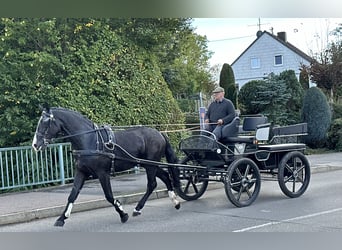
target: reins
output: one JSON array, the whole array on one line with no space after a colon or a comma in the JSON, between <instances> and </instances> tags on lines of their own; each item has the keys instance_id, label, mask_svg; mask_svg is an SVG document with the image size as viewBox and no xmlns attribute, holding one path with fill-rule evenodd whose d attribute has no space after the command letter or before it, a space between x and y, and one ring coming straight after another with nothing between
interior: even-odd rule
<instances>
[{"instance_id":1,"label":"reins","mask_svg":"<svg viewBox=\"0 0 342 250\"><path fill-rule=\"evenodd\" d=\"M77 136L82 135L93 133L103 130L106 130L105 126L100 128L96 128L86 131L82 131L82 132L70 135L60 136L57 138L53 138L52 137L51 142L53 142L57 140L62 140ZM185 132L198 129L199 125L196 123L197 126L192 127L188 128L179 129L167 130L161 130L158 132L163 133L168 133ZM145 127L149 127L146 125L132 125L130 126L111 126L111 128L132 128ZM174 126L179 126L179 124L169 124L169 126L173 125ZM194 125L195 123L193 124L181 124L184 125ZM157 126L163 126L161 125L154 125ZM38 133L36 134L41 134L39 133Z\"/></svg>"},{"instance_id":2,"label":"reins","mask_svg":"<svg viewBox=\"0 0 342 250\"><path fill-rule=\"evenodd\" d=\"M74 137L81 135L83 135L99 131L105 129L103 128L96 128L91 130L85 131L84 131L74 134L63 136L61 136L56 138L52 138L50 139L52 143L53 142L57 140L61 140L69 138Z\"/></svg>"},{"instance_id":3,"label":"reins","mask_svg":"<svg viewBox=\"0 0 342 250\"><path fill-rule=\"evenodd\" d=\"M190 124L162 124L154 125L153 126L157 127L162 126L180 126L180 125L184 126L197 125L192 127L187 128L170 130L161 130L158 132L164 133L183 132L191 131L193 130L197 130L200 125L197 123L192 123ZM61 136L57 138L53 138L52 137L51 142L53 142L57 140L61 140L69 138L87 134L100 131L102 130L106 130L106 128L105 127L101 127L99 128L95 128L91 130L79 132L79 133L63 136ZM119 129L130 128L147 127L151 127L152 125L131 125L127 126L110 126L110 128ZM216 123L207 123L208 125L213 124L218 124ZM39 134L41 133L36 133Z\"/></svg>"}]
</instances>

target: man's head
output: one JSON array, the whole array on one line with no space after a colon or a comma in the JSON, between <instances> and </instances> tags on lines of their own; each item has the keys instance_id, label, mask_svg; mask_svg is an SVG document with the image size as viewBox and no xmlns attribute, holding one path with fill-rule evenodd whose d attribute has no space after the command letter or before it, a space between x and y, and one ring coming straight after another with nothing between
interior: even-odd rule
<instances>
[{"instance_id":1,"label":"man's head","mask_svg":"<svg viewBox=\"0 0 342 250\"><path fill-rule=\"evenodd\" d=\"M218 87L214 89L213 93L215 100L222 100L224 97L224 93L225 93L223 88L222 87Z\"/></svg>"}]
</instances>

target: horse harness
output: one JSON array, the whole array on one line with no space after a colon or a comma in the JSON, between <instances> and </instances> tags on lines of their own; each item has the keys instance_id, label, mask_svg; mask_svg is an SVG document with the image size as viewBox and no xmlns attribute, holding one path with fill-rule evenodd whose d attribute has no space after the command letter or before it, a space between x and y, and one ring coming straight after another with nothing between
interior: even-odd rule
<instances>
[{"instance_id":1,"label":"horse harness","mask_svg":"<svg viewBox=\"0 0 342 250\"><path fill-rule=\"evenodd\" d=\"M115 176L115 159L117 158L114 152L117 144L115 135L111 127L107 125L103 125L99 127L97 124L94 124L94 130L93 130L96 134L96 150L73 150L73 155L77 156L81 156L92 155L97 154L105 156L111 159L111 165L110 174L114 176Z\"/></svg>"},{"instance_id":2,"label":"horse harness","mask_svg":"<svg viewBox=\"0 0 342 250\"><path fill-rule=\"evenodd\" d=\"M87 156L96 154L105 156L111 158L111 165L110 174L115 176L115 159L119 159L129 161L136 163L140 166L141 159L136 158L119 145L117 144L115 134L112 129L109 125L103 125L99 127L95 122L92 130L86 131L81 132L76 134L63 136L57 139L64 139L68 138L87 134L96 132L96 150L72 150L73 155L78 157L83 156ZM55 119L52 113L43 112L42 118L43 118L49 121L49 123L45 131L41 133L36 132L37 135L43 136L44 142L47 144L54 141L56 138L45 138L52 123ZM115 152L116 146L121 151L129 157L124 157L116 156L114 150Z\"/></svg>"}]
</instances>

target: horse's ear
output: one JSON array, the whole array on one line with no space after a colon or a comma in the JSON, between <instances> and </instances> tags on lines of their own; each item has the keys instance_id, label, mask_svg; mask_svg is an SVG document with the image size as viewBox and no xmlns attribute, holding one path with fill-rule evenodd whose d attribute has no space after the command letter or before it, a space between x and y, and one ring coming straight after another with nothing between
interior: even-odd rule
<instances>
[{"instance_id":1,"label":"horse's ear","mask_svg":"<svg viewBox=\"0 0 342 250\"><path fill-rule=\"evenodd\" d=\"M46 112L47 113L51 112L50 111L50 108L48 104L46 103L42 104L44 105L39 105L39 106L41 110Z\"/></svg>"}]
</instances>

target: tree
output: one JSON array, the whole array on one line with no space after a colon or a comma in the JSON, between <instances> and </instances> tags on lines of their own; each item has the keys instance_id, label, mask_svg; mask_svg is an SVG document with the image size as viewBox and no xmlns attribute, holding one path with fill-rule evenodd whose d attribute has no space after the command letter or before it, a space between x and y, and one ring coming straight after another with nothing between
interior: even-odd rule
<instances>
[{"instance_id":1,"label":"tree","mask_svg":"<svg viewBox=\"0 0 342 250\"><path fill-rule=\"evenodd\" d=\"M248 82L242 86L239 92L238 97L239 108L241 112L241 114L245 115L249 115L258 114L262 112L262 108L258 105L257 106L256 102L259 98L259 93L261 93L262 84L263 85L267 84L262 80L254 80Z\"/></svg>"},{"instance_id":2,"label":"tree","mask_svg":"<svg viewBox=\"0 0 342 250\"><path fill-rule=\"evenodd\" d=\"M225 96L226 98L231 100L236 108L237 108L237 92L236 87L234 74L232 69L230 65L226 63L224 63L221 70L220 75L219 85L225 89Z\"/></svg>"},{"instance_id":3,"label":"tree","mask_svg":"<svg viewBox=\"0 0 342 250\"><path fill-rule=\"evenodd\" d=\"M239 103L241 106L242 113L248 115L261 113L267 116L270 122L280 125L287 125L296 123L300 121L300 112L303 95L303 91L295 75L294 71L290 70L282 72L278 75L272 74L269 75L268 79L264 80L256 80L246 83L241 89L239 93Z\"/></svg>"},{"instance_id":4,"label":"tree","mask_svg":"<svg viewBox=\"0 0 342 250\"><path fill-rule=\"evenodd\" d=\"M40 112L37 105L48 101L51 106L62 106L80 111L97 123L105 123L115 125L156 124L182 123L184 118L163 77L159 60L155 53L150 53L143 44L118 34L119 24L124 30L127 21L108 19L31 19L1 18L0 23L0 55L2 59L0 63L0 90L2 94L0 98L0 146L16 146L22 144L28 144L32 138ZM117 25L115 31L113 22Z\"/></svg>"},{"instance_id":5,"label":"tree","mask_svg":"<svg viewBox=\"0 0 342 250\"><path fill-rule=\"evenodd\" d=\"M329 97L329 102L332 103L337 101L341 97L342 91L341 92L342 86L342 41L338 41L336 42L332 42L325 51L321 53L321 57L318 59L311 62L310 69L309 71L312 81L316 83L318 87L322 89L325 94Z\"/></svg>"},{"instance_id":6,"label":"tree","mask_svg":"<svg viewBox=\"0 0 342 250\"><path fill-rule=\"evenodd\" d=\"M290 99L291 95L287 90L286 81L273 74L271 74L264 85L261 85L258 89L258 99L255 101L253 103L259 106L263 114L268 117L269 121L275 124L280 125L288 125L289 123L288 119L289 115L287 111L287 104Z\"/></svg>"},{"instance_id":7,"label":"tree","mask_svg":"<svg viewBox=\"0 0 342 250\"><path fill-rule=\"evenodd\" d=\"M191 24L192 20L187 18L132 18L130 19L121 19L112 21L112 25L117 32L128 39L132 41L140 47L144 48L150 53L154 54L165 81L166 81L174 96L183 96L187 97L195 94L201 91L209 91L211 88L211 79L208 61L212 53L208 51L206 37L196 34Z\"/></svg>"},{"instance_id":8,"label":"tree","mask_svg":"<svg viewBox=\"0 0 342 250\"><path fill-rule=\"evenodd\" d=\"M303 90L307 90L310 86L309 85L309 67L303 64L302 64L300 68L299 82L301 85L303 89Z\"/></svg>"},{"instance_id":9,"label":"tree","mask_svg":"<svg viewBox=\"0 0 342 250\"><path fill-rule=\"evenodd\" d=\"M325 145L327 137L327 132L329 128L331 121L331 111L327 101L327 99L323 92L317 87L312 87L306 91L303 102L302 115L302 121L308 123L308 134L305 139L306 142L310 147L315 148L321 147Z\"/></svg>"},{"instance_id":10,"label":"tree","mask_svg":"<svg viewBox=\"0 0 342 250\"><path fill-rule=\"evenodd\" d=\"M301 114L300 114L302 106L304 91L301 84L298 81L294 71L292 70L286 70L282 72L281 72L278 77L279 80L284 80L286 85L286 93L290 95L289 99L287 100L286 107L286 111L287 115L286 122L289 124L293 124L299 122Z\"/></svg>"},{"instance_id":11,"label":"tree","mask_svg":"<svg viewBox=\"0 0 342 250\"><path fill-rule=\"evenodd\" d=\"M37 110L39 102L43 100L47 100L55 104L55 97L53 93L54 88L59 85L60 81L64 73L64 66L60 60L61 48L57 42L58 38L58 32L54 29L55 25L55 20L39 19L15 19L3 18L0 22L0 37L1 41L0 52L1 59L0 64L0 146L18 145L32 137L32 133L35 129L35 125L32 119L38 116L39 112Z\"/></svg>"}]
</instances>

